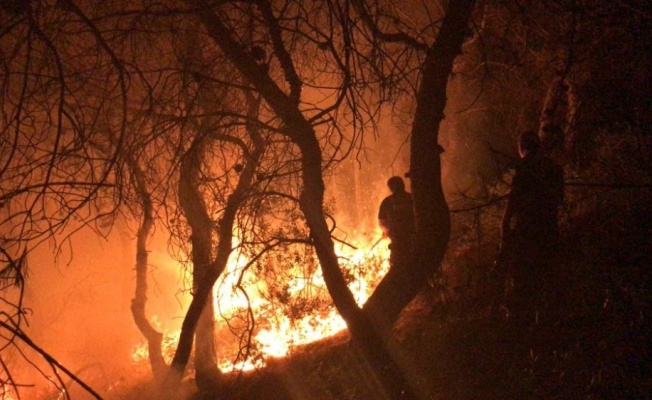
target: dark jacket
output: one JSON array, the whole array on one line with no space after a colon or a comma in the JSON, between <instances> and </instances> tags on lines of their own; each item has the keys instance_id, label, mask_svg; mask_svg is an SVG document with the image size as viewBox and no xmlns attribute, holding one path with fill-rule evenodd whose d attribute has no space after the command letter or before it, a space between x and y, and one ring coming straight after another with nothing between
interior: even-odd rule
<instances>
[{"instance_id":1,"label":"dark jacket","mask_svg":"<svg viewBox=\"0 0 652 400\"><path fill-rule=\"evenodd\" d=\"M405 191L398 191L384 199L381 203L378 216L379 220L385 221L389 232L389 236L392 241L401 240L411 240L415 232L415 225L412 194Z\"/></svg>"}]
</instances>

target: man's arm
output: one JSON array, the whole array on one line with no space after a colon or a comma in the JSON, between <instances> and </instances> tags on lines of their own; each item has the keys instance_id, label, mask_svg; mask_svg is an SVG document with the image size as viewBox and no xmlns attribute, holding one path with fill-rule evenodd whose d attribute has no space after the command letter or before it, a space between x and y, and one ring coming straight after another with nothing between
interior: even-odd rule
<instances>
[{"instance_id":1,"label":"man's arm","mask_svg":"<svg viewBox=\"0 0 652 400\"><path fill-rule=\"evenodd\" d=\"M389 237L389 222L387 210L388 205L387 203L387 199L383 199L379 208L378 219L379 225L382 231L382 237L385 238Z\"/></svg>"},{"instance_id":2,"label":"man's arm","mask_svg":"<svg viewBox=\"0 0 652 400\"><path fill-rule=\"evenodd\" d=\"M382 237L385 238L389 237L389 230L388 221L385 219L380 219L379 217L379 225L381 229L382 233Z\"/></svg>"}]
</instances>

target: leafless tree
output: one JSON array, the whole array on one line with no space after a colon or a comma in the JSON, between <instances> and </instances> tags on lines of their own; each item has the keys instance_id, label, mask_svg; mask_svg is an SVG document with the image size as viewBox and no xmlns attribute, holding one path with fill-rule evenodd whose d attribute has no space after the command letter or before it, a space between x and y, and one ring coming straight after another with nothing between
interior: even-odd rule
<instances>
[{"instance_id":1,"label":"leafless tree","mask_svg":"<svg viewBox=\"0 0 652 400\"><path fill-rule=\"evenodd\" d=\"M336 306L346 321L353 338L387 385L391 396L413 396L400 375L378 327L390 324L394 315L415 295L427 276L437 270L448 240L448 209L442 192L437 139L438 127L443 115L446 87L453 63L467 34L472 2L451 3L438 30L439 34L432 44L423 43L400 32L396 35L386 34L371 19L365 6L359 4L357 8L371 33L382 40L401 40L425 53L417 99L417 107L412 134L412 164L411 171L420 240L417 247L417 261L410 274L403 274L391 284L387 277L380 286L393 288L391 295L376 295L395 305L388 322L370 319L368 314L357 306L340 270L331 235L323 213L324 190L322 164L328 162L312 121L318 120L301 110L302 87L306 84L296 59L303 54L293 52L296 43L308 44L328 50L339 71L336 81L335 101L316 116L323 118L336 111L351 92L354 72L350 47L353 40L347 16L356 11L347 4L329 3L323 7L329 11L323 18L339 18L340 25L326 25L326 31L319 30L319 25L311 23L321 9L292 3L279 4L262 1L255 3L255 9L248 9L260 23L260 34L265 39L274 63L262 65L256 62L255 55L241 42L243 33L236 24L243 12L236 3L219 5L204 1L190 2L211 39L217 44L237 69L259 92L271 110L282 122L278 129L300 149L302 181L300 205L307 222L328 288ZM402 297L394 291L401 286ZM292 27L287 27L285 21L292 21Z\"/></svg>"},{"instance_id":2,"label":"leafless tree","mask_svg":"<svg viewBox=\"0 0 652 400\"><path fill-rule=\"evenodd\" d=\"M176 383L186 369L194 342L198 383L208 388L219 383L213 336L212 290L234 250L234 226L241 227L239 241L255 260L283 242L314 246L331 298L348 325L354 341L388 390L377 397L416 397L400 372L400 358L392 346L390 329L401 311L439 270L449 239L450 217L442 185L440 132L452 73L462 75L479 89L488 82L519 78L519 88L538 78L530 92L491 94L511 104L525 104L523 97L533 98L505 120L529 121L534 114L545 124L561 125L572 145L582 142L575 120L592 112L585 105L593 77L606 86L608 77L579 68L600 41L626 36L609 17L614 5L599 1L580 7L574 2L548 0L528 7L516 2L477 2L470 0L414 3L408 10L391 1L210 1L115 3L65 0L54 3L7 1L0 4L1 84L2 119L0 144L0 274L6 287L23 286L29 250L46 240L64 241L80 229L90 228L105 236L118 209L137 221L136 291L131 309L137 325L147 339L154 376L163 379L168 371L161 353L161 334L152 327L146 315L148 263L147 240L154 225L167 226L192 269L192 303L187 313L168 382ZM384 104L411 104L410 175L415 202L418 236L414 262L403 271L391 270L363 309L356 305L334 250L333 226L324 209L324 177L337 162L363 150L366 132L371 132ZM19 301L7 301L1 325L22 341L25 306ZM283 213L273 207L281 205L295 219L292 234L282 237L270 231L268 222ZM630 21L649 21L649 13L636 2L617 2L637 17ZM586 27L587 16L611 28L600 36ZM301 211L309 231L302 230L294 217ZM547 26L560 14L564 23ZM526 73L512 74L524 62Z\"/></svg>"},{"instance_id":3,"label":"leafless tree","mask_svg":"<svg viewBox=\"0 0 652 400\"><path fill-rule=\"evenodd\" d=\"M0 262L3 279L13 281L22 293L25 282L26 260L31 250L45 241L65 242L77 231L88 228L104 236L120 199L121 174L116 167L123 146L127 122L127 84L123 67L103 36L74 4L61 2L60 7L42 2L3 2L0 11L3 26L0 36L2 44L2 86L0 90L3 114L0 129L0 232ZM2 296L9 311L3 313L3 326L10 331L9 345L27 344L45 358L55 371L61 370L75 378L49 355L37 347L23 331L25 312L21 294L16 304L9 300L8 286L4 286ZM116 135L108 136L98 125L111 126ZM65 392L63 380L59 379L57 386ZM14 381L8 379L2 383L12 385ZM64 25L72 29L67 31L61 29Z\"/></svg>"}]
</instances>

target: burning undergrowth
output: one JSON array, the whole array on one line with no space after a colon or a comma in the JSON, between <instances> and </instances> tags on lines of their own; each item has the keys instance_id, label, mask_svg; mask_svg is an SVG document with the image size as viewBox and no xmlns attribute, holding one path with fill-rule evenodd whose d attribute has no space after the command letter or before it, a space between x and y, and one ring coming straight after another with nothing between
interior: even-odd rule
<instances>
[{"instance_id":1,"label":"burning undergrowth","mask_svg":"<svg viewBox=\"0 0 652 400\"><path fill-rule=\"evenodd\" d=\"M271 252L251 263L244 251L234 253L228 268L215 286L213 299L216 325L216 337L219 365L222 372L247 371L266 366L269 359L286 357L299 347L338 334L347 328L332 303L312 249L306 246L286 246L283 251ZM363 246L339 245L338 250L342 269L350 288L359 304L364 303L389 267L387 259L387 243L379 241L374 244ZM167 362L171 361L176 348L179 331L164 332L163 352ZM141 364L147 361L148 355L146 343L142 343L135 348L132 356L134 363Z\"/></svg>"}]
</instances>

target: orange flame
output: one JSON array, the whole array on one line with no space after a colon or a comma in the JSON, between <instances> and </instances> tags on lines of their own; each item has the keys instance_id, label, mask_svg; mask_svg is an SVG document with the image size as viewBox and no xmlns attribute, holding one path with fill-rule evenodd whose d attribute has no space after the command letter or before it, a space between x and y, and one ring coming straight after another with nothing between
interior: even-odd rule
<instances>
[{"instance_id":1,"label":"orange flame","mask_svg":"<svg viewBox=\"0 0 652 400\"><path fill-rule=\"evenodd\" d=\"M249 262L244 255L234 254L225 272L216 286L214 301L218 328L225 328L224 317L232 316L250 307L257 319L264 322L264 327L258 329L252 341L258 357L251 356L243 361L233 362L229 355L219 354L219 367L224 373L236 370L246 371L265 366L265 359L285 357L298 347L336 334L346 329L346 324L330 302L326 307L307 315L296 318L281 313L263 296L248 292L246 297L237 287L239 282L243 285L239 272ZM336 251L341 260L341 267L351 279L349 287L359 305L363 305L389 268L387 243L381 239L374 244L356 248L338 246ZM320 269L307 279L293 279L287 292L293 295L299 293L309 286L316 293L326 293L326 288ZM179 331L165 333L164 352L169 362L176 347ZM141 343L133 350L132 359L135 363L144 362L149 358L146 343ZM247 285L261 291L261 284L256 282L255 276L251 276Z\"/></svg>"}]
</instances>

